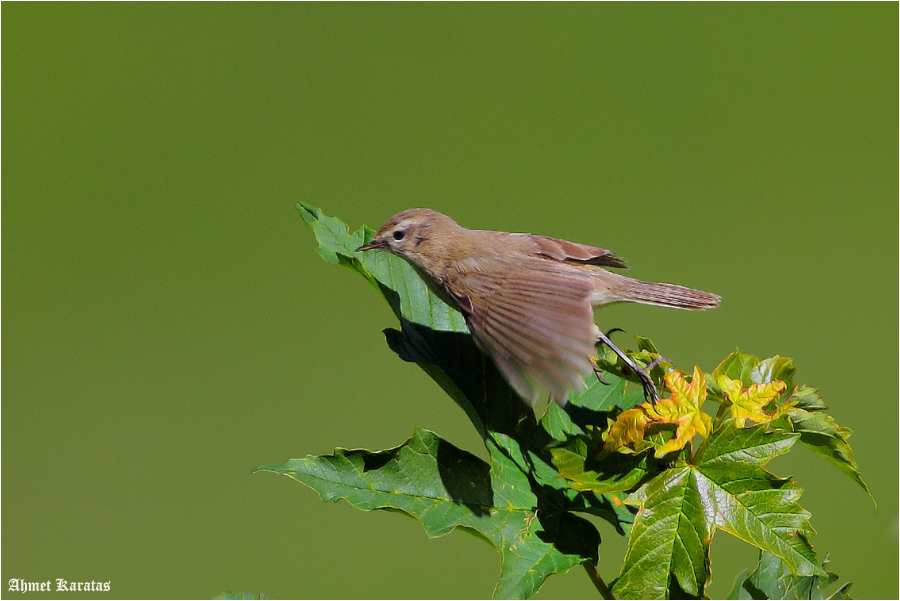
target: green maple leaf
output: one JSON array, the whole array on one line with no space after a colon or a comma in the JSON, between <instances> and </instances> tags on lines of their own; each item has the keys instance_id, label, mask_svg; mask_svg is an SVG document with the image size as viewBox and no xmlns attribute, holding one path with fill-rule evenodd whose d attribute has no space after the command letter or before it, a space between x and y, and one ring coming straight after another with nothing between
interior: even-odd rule
<instances>
[{"instance_id":1,"label":"green maple leaf","mask_svg":"<svg viewBox=\"0 0 900 601\"><path fill-rule=\"evenodd\" d=\"M771 459L788 451L799 435L780 431L766 432L764 426L736 429L733 420L726 420L714 430L698 451L690 465L677 466L660 474L629 497L627 502L641 507L634 523L624 564L613 590L621 598L666 599L672 588L671 577L682 591L694 596L702 596L709 577L709 545L716 530L723 530L781 559L793 573L799 576L825 575L807 540L814 532L808 522L809 514L795 502L802 491L792 481L775 477L762 468Z\"/></svg>"},{"instance_id":2,"label":"green maple leaf","mask_svg":"<svg viewBox=\"0 0 900 601\"><path fill-rule=\"evenodd\" d=\"M361 510L399 510L422 522L428 537L439 537L457 528L477 533L501 554L501 576L493 595L499 598L522 598L532 595L550 574L564 572L587 559L595 562L599 537L588 522L570 514L538 512L538 503L527 477L509 456L509 441L488 444L491 457L490 464L446 442L432 432L417 428L412 438L395 449L377 452L337 449L333 455L290 460L279 466L264 466L256 469L286 475L313 488L326 501L345 500Z\"/></svg>"}]
</instances>

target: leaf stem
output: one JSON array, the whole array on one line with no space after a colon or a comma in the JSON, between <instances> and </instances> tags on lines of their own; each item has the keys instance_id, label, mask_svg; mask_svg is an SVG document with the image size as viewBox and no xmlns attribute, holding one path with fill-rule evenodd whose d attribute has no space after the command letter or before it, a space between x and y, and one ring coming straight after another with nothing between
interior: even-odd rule
<instances>
[{"instance_id":1,"label":"leaf stem","mask_svg":"<svg viewBox=\"0 0 900 601\"><path fill-rule=\"evenodd\" d=\"M603 599L614 600L614 596L599 574L595 565L589 562L584 562L583 565L589 577L601 595Z\"/></svg>"}]
</instances>

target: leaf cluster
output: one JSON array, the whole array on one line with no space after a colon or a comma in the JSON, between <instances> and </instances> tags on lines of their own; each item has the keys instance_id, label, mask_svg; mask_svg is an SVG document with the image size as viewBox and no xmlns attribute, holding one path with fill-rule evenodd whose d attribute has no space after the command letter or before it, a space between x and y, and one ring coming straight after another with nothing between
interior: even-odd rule
<instances>
[{"instance_id":1,"label":"leaf cluster","mask_svg":"<svg viewBox=\"0 0 900 601\"><path fill-rule=\"evenodd\" d=\"M797 502L802 490L791 480L773 475L764 466L800 442L842 469L867 491L847 441L851 433L823 412L827 409L814 388L794 385L795 367L788 357L760 359L735 351L708 374L696 366L689 375L662 358L650 340L640 338L632 359L647 367L667 395L654 407L644 402L642 387L634 374L611 352L596 358L600 377L563 409L551 402L539 419L506 383L491 361L476 348L461 315L434 295L407 262L387 253L354 253L354 249L370 240L374 231L364 226L351 234L344 223L302 203L297 208L315 234L324 260L350 268L366 278L393 309L401 327L384 330L387 344L402 360L418 364L465 412L488 448L488 462L450 444L433 432L417 427L409 441L385 451L336 449L333 455L290 460L280 465L256 468L286 475L313 488L326 501L344 500L363 510L399 510L419 520L430 538L461 528L490 543L500 554L500 575L494 598L528 598L549 576L582 564L604 597L639 598L704 597L710 578L709 549L716 530L727 532L760 549L760 565L741 574L735 584L733 598L818 598L835 577L818 562L808 539L814 534L808 514ZM608 587L596 572L599 531L584 515L600 516L629 540L625 559L617 578Z\"/></svg>"}]
</instances>

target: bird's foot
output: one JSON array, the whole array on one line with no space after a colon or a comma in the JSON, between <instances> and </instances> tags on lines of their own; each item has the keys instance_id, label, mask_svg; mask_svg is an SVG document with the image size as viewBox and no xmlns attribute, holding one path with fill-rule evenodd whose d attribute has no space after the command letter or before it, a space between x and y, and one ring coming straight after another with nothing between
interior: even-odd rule
<instances>
[{"instance_id":1,"label":"bird's foot","mask_svg":"<svg viewBox=\"0 0 900 601\"><path fill-rule=\"evenodd\" d=\"M599 382L604 385L609 385L602 377L602 372L599 367L596 358L592 357L591 361L593 365L593 370ZM626 332L622 329L617 327L611 329L606 332L605 337L608 341L610 335L614 332ZM594 346L597 349L604 344L603 334L601 334Z\"/></svg>"}]
</instances>

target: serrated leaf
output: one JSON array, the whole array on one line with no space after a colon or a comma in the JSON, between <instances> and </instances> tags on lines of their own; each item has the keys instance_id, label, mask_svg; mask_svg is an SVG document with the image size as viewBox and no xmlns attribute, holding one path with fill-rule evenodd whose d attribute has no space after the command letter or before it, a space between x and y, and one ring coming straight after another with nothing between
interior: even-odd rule
<instances>
[{"instance_id":1,"label":"serrated leaf","mask_svg":"<svg viewBox=\"0 0 900 601\"><path fill-rule=\"evenodd\" d=\"M626 502L640 507L634 523L625 561L613 591L624 598L666 598L671 592L670 573L674 575L680 589L694 596L702 595L708 576L709 543L715 530L721 529L781 558L795 574L802 576L824 575L806 538L814 533L808 521L809 515L795 502L802 491L789 480L777 478L762 468L773 458L788 451L799 436L780 431L766 432L764 426L738 429L732 420L726 420L713 431L695 455L693 464L672 468L657 476L628 497Z\"/></svg>"},{"instance_id":2,"label":"serrated leaf","mask_svg":"<svg viewBox=\"0 0 900 601\"><path fill-rule=\"evenodd\" d=\"M615 422L611 425L601 453L608 454L617 451L628 453L637 453L642 451L650 445L642 445L648 426L653 423L656 416L652 416L648 413L652 410L647 407L639 406L620 413L616 418Z\"/></svg>"},{"instance_id":3,"label":"serrated leaf","mask_svg":"<svg viewBox=\"0 0 900 601\"><path fill-rule=\"evenodd\" d=\"M256 469L286 475L313 488L326 501L346 500L356 507L365 510L388 509L401 511L419 520L429 537L441 536L457 528L473 531L492 544L501 555L501 576L494 594L498 598L524 598L532 595L549 575L563 572L586 560L595 561L599 537L591 524L578 517L557 511L538 511L538 501L528 479L510 455L510 441L502 449L499 442L488 440L491 464L453 446L429 431L417 428L412 438L401 446L382 452L337 449L333 455L291 460L279 466L264 466Z\"/></svg>"},{"instance_id":4,"label":"serrated leaf","mask_svg":"<svg viewBox=\"0 0 900 601\"><path fill-rule=\"evenodd\" d=\"M804 385L796 386L791 396L795 403L797 408L809 411L823 411L829 408L818 393L818 389Z\"/></svg>"},{"instance_id":5,"label":"serrated leaf","mask_svg":"<svg viewBox=\"0 0 900 601\"><path fill-rule=\"evenodd\" d=\"M703 507L703 500L693 484L690 467L683 467L666 471L649 482L625 502L634 502L639 498L641 506L632 529L624 564L613 588L613 593L624 599L668 599L670 576L674 576L682 590L695 597L702 596L709 574L709 545L712 534Z\"/></svg>"},{"instance_id":6,"label":"serrated leaf","mask_svg":"<svg viewBox=\"0 0 900 601\"><path fill-rule=\"evenodd\" d=\"M657 404L656 413L662 416L664 423L673 423L677 425L676 435L656 451L656 456L659 457L682 448L698 435L705 437L709 434L712 426L712 418L701 409L706 397L706 381L699 367L695 366L691 382L687 383L682 374L676 371L667 373L665 377L665 382L671 393L670 397Z\"/></svg>"},{"instance_id":7,"label":"serrated leaf","mask_svg":"<svg viewBox=\"0 0 900 601\"><path fill-rule=\"evenodd\" d=\"M828 561L827 555L821 566L826 576L795 576L782 560L768 553L760 552L760 558L754 571L745 570L738 576L729 599L777 599L781 600L792 599L799 600L814 599L849 599L847 592L851 583L844 584L828 597L824 596L826 588L838 579L837 575L824 569Z\"/></svg>"},{"instance_id":8,"label":"serrated leaf","mask_svg":"<svg viewBox=\"0 0 900 601\"><path fill-rule=\"evenodd\" d=\"M807 540L814 532L808 520L811 515L795 503L803 491L790 480L779 478L764 470L763 466L776 456L786 453L797 440L798 435L778 431L766 432L765 426L737 429L733 421L727 420L711 434L694 458L696 478L705 502L708 520L718 528L782 559L795 574L803 576L824 575Z\"/></svg>"},{"instance_id":9,"label":"serrated leaf","mask_svg":"<svg viewBox=\"0 0 900 601\"><path fill-rule=\"evenodd\" d=\"M795 408L787 414L786 419L779 420L775 425L781 425L792 431L800 434L800 441L818 455L826 459L849 476L863 488L875 505L875 500L862 477L850 446L848 440L853 430L837 425L830 416L818 411L813 412Z\"/></svg>"},{"instance_id":10,"label":"serrated leaf","mask_svg":"<svg viewBox=\"0 0 900 601\"><path fill-rule=\"evenodd\" d=\"M326 216L317 208L302 202L295 205L300 212L302 218L313 230L319 243L318 253L329 263L339 263L338 255L341 255L351 259L359 259L354 250L365 243L374 233L371 229L363 226L353 234L349 234L347 225L337 218Z\"/></svg>"},{"instance_id":11,"label":"serrated leaf","mask_svg":"<svg viewBox=\"0 0 900 601\"><path fill-rule=\"evenodd\" d=\"M491 436L488 446L492 461L492 477L498 497L510 505L522 505L532 508L534 516L538 516L545 527L542 532L537 532L539 540L524 540L520 537L512 541L508 555L501 551L501 576L494 594L499 598L524 598L532 595L549 575L563 572L587 560L596 563L599 535L592 524L566 511L560 511L558 503L566 498L561 489L540 489L543 494L536 495L530 479L534 477L541 479L540 469L531 470L535 463L544 463L533 453L523 449L515 439L499 433ZM546 504L545 495L555 493L556 507ZM556 480L554 471L542 475ZM547 549L546 544L552 544L552 548Z\"/></svg>"},{"instance_id":12,"label":"serrated leaf","mask_svg":"<svg viewBox=\"0 0 900 601\"><path fill-rule=\"evenodd\" d=\"M777 380L765 383L756 384L746 387L741 380L732 379L724 375L718 375L716 381L725 398L730 404L731 415L738 427L742 427L748 419L758 423L769 423L788 412L797 402L790 400L783 403L776 403L776 399L785 392L786 386L784 382Z\"/></svg>"},{"instance_id":13,"label":"serrated leaf","mask_svg":"<svg viewBox=\"0 0 900 601\"><path fill-rule=\"evenodd\" d=\"M566 410L555 403L550 403L544 415L541 420L541 424L544 429L554 440L561 441L566 441L569 437L581 436L585 436L585 431L573 421L569 414Z\"/></svg>"}]
</instances>

